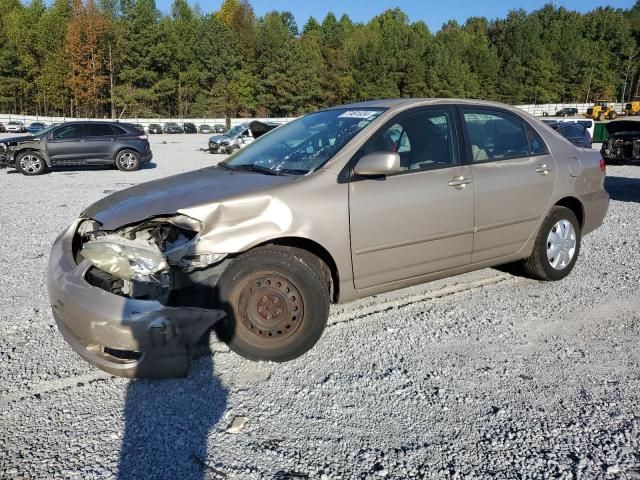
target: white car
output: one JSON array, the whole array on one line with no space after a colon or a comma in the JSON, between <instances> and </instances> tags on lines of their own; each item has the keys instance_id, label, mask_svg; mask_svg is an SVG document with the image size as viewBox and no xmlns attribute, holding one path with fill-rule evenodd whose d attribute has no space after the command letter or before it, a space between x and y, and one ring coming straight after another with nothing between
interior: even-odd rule
<instances>
[{"instance_id":1,"label":"white car","mask_svg":"<svg viewBox=\"0 0 640 480\"><path fill-rule=\"evenodd\" d=\"M22 133L26 132L26 129L23 122L13 121L9 121L5 126L6 132Z\"/></svg>"}]
</instances>

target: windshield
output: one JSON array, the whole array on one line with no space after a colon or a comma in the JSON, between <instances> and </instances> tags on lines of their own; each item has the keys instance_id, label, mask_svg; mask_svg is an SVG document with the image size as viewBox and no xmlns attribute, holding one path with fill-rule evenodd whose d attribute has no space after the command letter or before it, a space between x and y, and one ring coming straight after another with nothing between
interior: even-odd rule
<instances>
[{"instance_id":1,"label":"windshield","mask_svg":"<svg viewBox=\"0 0 640 480\"><path fill-rule=\"evenodd\" d=\"M316 170L331 158L360 131L368 125L386 109L379 108L367 108L353 109L344 108L327 110L310 114L279 127L266 134L245 148L240 150L223 163L233 167L249 166L267 168L276 173L293 174L305 174Z\"/></svg>"},{"instance_id":2,"label":"windshield","mask_svg":"<svg viewBox=\"0 0 640 480\"><path fill-rule=\"evenodd\" d=\"M38 131L35 135L35 136L40 137L45 136L55 128L59 126L60 125L53 125Z\"/></svg>"},{"instance_id":3,"label":"windshield","mask_svg":"<svg viewBox=\"0 0 640 480\"><path fill-rule=\"evenodd\" d=\"M227 136L232 137L238 136L241 133L248 128L248 125L244 124L240 125L238 125L232 128L224 134Z\"/></svg>"}]
</instances>

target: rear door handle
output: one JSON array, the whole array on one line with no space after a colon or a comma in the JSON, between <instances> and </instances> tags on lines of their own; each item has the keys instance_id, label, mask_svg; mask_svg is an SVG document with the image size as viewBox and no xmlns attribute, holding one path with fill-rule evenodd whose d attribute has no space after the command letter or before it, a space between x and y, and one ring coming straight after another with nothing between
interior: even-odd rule
<instances>
[{"instance_id":1,"label":"rear door handle","mask_svg":"<svg viewBox=\"0 0 640 480\"><path fill-rule=\"evenodd\" d=\"M457 189L461 189L465 188L466 185L471 183L471 179L463 176L457 176L452 179L452 180L448 182L448 185L456 188Z\"/></svg>"},{"instance_id":2,"label":"rear door handle","mask_svg":"<svg viewBox=\"0 0 640 480\"><path fill-rule=\"evenodd\" d=\"M540 164L536 169L536 173L544 175L546 175L553 169L545 164Z\"/></svg>"}]
</instances>

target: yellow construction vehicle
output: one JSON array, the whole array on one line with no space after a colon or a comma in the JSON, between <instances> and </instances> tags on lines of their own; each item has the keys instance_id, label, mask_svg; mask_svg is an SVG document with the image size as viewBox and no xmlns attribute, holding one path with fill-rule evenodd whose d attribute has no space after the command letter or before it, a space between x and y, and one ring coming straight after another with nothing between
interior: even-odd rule
<instances>
[{"instance_id":1,"label":"yellow construction vehicle","mask_svg":"<svg viewBox=\"0 0 640 480\"><path fill-rule=\"evenodd\" d=\"M603 121L607 119L611 120L616 119L618 115L614 108L609 106L610 102L605 100L596 100L593 106L588 108L585 116L590 119Z\"/></svg>"},{"instance_id":2,"label":"yellow construction vehicle","mask_svg":"<svg viewBox=\"0 0 640 480\"><path fill-rule=\"evenodd\" d=\"M625 112L627 116L636 115L640 114L640 97L634 97L634 98L631 102L626 104L625 107Z\"/></svg>"}]
</instances>

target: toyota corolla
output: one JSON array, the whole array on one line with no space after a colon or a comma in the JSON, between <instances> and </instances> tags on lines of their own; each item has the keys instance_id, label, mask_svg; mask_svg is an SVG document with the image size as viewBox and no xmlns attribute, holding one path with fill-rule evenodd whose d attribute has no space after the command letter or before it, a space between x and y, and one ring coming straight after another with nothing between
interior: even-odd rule
<instances>
[{"instance_id":1,"label":"toyota corolla","mask_svg":"<svg viewBox=\"0 0 640 480\"><path fill-rule=\"evenodd\" d=\"M578 259L582 237L597 228L604 219L610 200L603 187L606 167L603 160L578 149L541 122L519 110L501 104L462 100L398 99L351 104L312 113L268 133L216 166L138 185L102 199L91 206L54 242L49 264L48 288L54 316L64 337L84 359L113 374L131 377L166 377L186 375L198 342L212 330L237 353L252 360L286 361L304 354L321 338L332 302L343 302L481 268L519 262L529 276L544 281L560 280L570 273Z\"/></svg>"}]
</instances>

